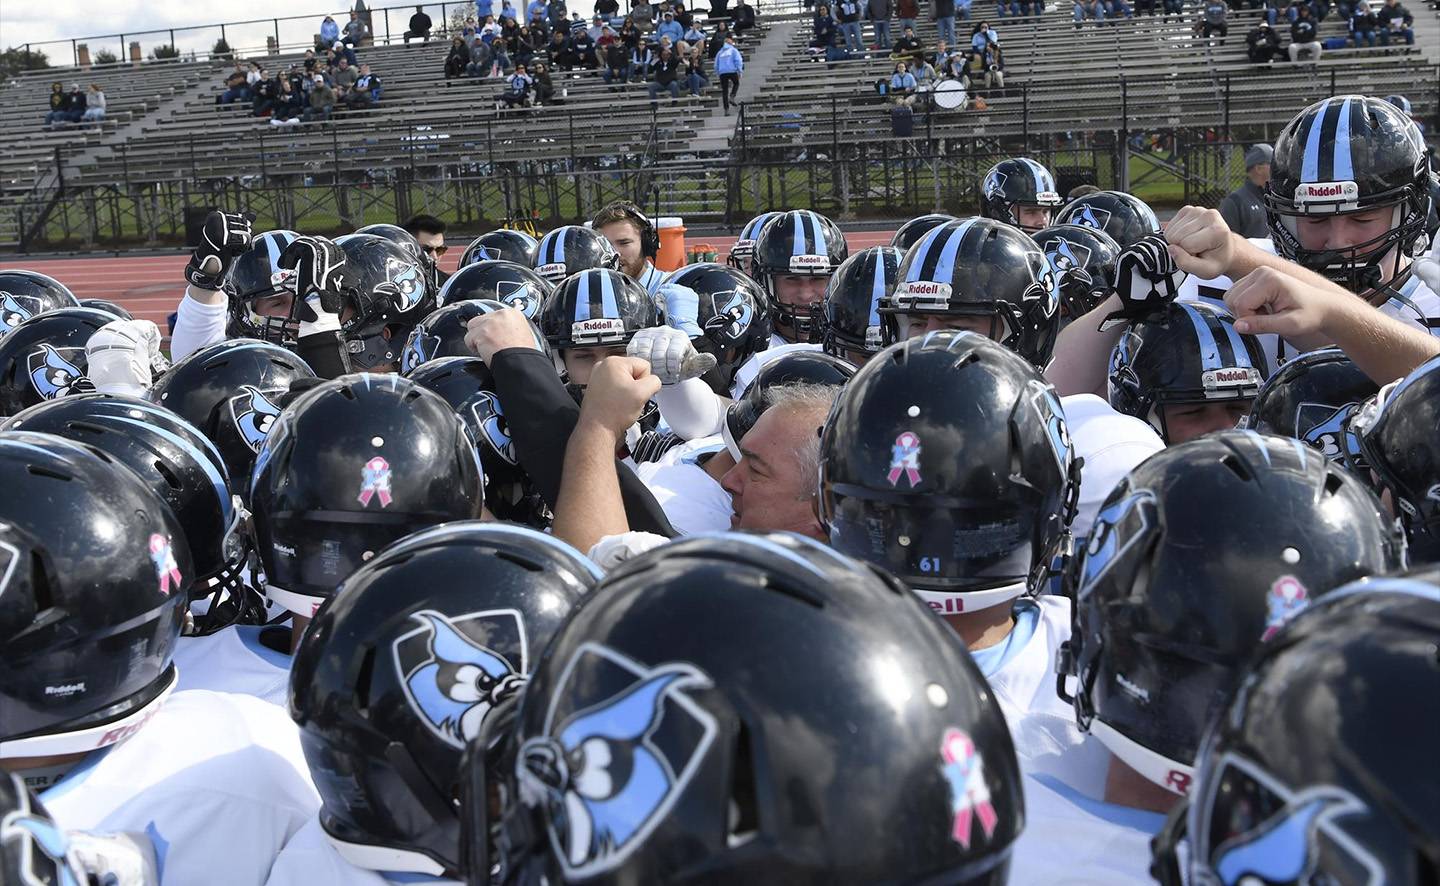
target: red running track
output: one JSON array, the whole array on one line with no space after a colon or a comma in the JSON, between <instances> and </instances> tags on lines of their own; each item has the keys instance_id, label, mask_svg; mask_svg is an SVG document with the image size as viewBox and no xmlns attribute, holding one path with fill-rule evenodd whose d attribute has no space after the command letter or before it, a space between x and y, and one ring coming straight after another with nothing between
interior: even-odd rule
<instances>
[{"instance_id":1,"label":"red running track","mask_svg":"<svg viewBox=\"0 0 1440 886\"><path fill-rule=\"evenodd\" d=\"M43 258L0 261L0 269L28 269L47 274L65 284L80 298L104 298L118 302L138 318L153 320L163 332L167 330L166 319L175 309L184 292L183 270L189 253L178 251L172 254L141 256L98 256L67 258ZM847 242L852 253L871 246L888 245L893 230L847 232ZM736 238L730 236L716 237L694 236L687 239L687 249L703 244L714 246L722 261ZM463 249L453 247L442 260L442 269L453 272Z\"/></svg>"}]
</instances>

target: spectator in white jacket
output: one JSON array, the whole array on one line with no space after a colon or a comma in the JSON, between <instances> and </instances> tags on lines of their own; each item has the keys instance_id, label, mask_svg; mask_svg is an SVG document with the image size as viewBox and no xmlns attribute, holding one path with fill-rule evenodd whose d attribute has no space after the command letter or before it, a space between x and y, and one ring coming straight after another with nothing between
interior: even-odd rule
<instances>
[{"instance_id":1,"label":"spectator in white jacket","mask_svg":"<svg viewBox=\"0 0 1440 886\"><path fill-rule=\"evenodd\" d=\"M94 123L98 124L105 118L106 110L106 97L99 83L92 83L89 88L89 92L86 98L86 109L81 118L81 122Z\"/></svg>"}]
</instances>

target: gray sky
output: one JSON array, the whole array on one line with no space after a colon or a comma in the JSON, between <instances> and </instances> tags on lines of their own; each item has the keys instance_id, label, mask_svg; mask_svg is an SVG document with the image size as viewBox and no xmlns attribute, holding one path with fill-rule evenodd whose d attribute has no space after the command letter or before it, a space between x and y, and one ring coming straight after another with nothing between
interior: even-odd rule
<instances>
[{"instance_id":1,"label":"gray sky","mask_svg":"<svg viewBox=\"0 0 1440 886\"><path fill-rule=\"evenodd\" d=\"M49 41L64 41L44 48L52 64L69 64L71 56L69 41L73 38L171 28L181 29L238 18L267 19L262 23L225 29L232 47L264 49L266 35L273 34L274 27L268 17L295 16L297 11L308 14L280 23L282 44L295 44L309 39L327 12L343 25L348 5L325 9L325 0L250 0L242 5L199 3L188 0L110 0L100 3L71 0L0 0L0 44L6 47ZM176 41L182 50L207 50L220 35L219 27L176 31ZM390 13L390 30L397 36L402 33L414 6L396 6ZM157 44L169 42L169 34L152 34L125 40L139 39L144 54ZM121 45L118 37L89 40L92 53L102 46L119 54ZM568 7L588 17L593 11L593 0L569 0ZM380 8L390 3L371 2L376 30L383 33L384 21ZM425 9L438 26L441 19L440 3L427 4ZM446 3L447 12L460 8L474 8L470 4ZM497 13L502 0L494 0Z\"/></svg>"}]
</instances>

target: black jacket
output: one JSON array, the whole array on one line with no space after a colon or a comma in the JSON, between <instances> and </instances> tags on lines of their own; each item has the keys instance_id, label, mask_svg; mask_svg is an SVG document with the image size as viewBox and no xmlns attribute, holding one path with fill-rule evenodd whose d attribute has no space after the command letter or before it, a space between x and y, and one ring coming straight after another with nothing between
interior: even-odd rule
<instances>
[{"instance_id":1,"label":"black jacket","mask_svg":"<svg viewBox=\"0 0 1440 886\"><path fill-rule=\"evenodd\" d=\"M1291 24L1291 43L1308 44L1316 41L1316 25L1313 19L1299 18Z\"/></svg>"},{"instance_id":2,"label":"black jacket","mask_svg":"<svg viewBox=\"0 0 1440 886\"><path fill-rule=\"evenodd\" d=\"M649 79L666 86L677 79L679 66L678 60L672 56L668 61L658 59L649 66Z\"/></svg>"},{"instance_id":3,"label":"black jacket","mask_svg":"<svg viewBox=\"0 0 1440 886\"><path fill-rule=\"evenodd\" d=\"M414 33L428 33L432 28L432 21L430 17L423 12L417 12L409 19L408 30Z\"/></svg>"}]
</instances>

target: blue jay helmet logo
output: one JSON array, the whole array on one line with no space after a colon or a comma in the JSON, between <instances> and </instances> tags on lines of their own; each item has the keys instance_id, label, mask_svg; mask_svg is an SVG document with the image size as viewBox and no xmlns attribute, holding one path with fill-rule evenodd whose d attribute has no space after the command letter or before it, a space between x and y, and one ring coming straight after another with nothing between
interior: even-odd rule
<instances>
[{"instance_id":1,"label":"blue jay helmet logo","mask_svg":"<svg viewBox=\"0 0 1440 886\"><path fill-rule=\"evenodd\" d=\"M531 283L524 281L505 280L497 282L496 293L496 299L507 306L517 309L529 319L533 320L537 314L540 306L540 300Z\"/></svg>"},{"instance_id":2,"label":"blue jay helmet logo","mask_svg":"<svg viewBox=\"0 0 1440 886\"><path fill-rule=\"evenodd\" d=\"M393 258L386 258L386 283L394 288L390 294L394 295L396 311L402 313L412 310L424 300L426 293L426 286L423 272L418 264L413 261Z\"/></svg>"},{"instance_id":3,"label":"blue jay helmet logo","mask_svg":"<svg viewBox=\"0 0 1440 886\"><path fill-rule=\"evenodd\" d=\"M1217 774L1208 781L1206 796L1192 808L1191 834L1196 836L1196 856L1214 881L1226 886L1248 883L1339 883L1380 885L1385 882L1385 870L1372 853L1343 828L1346 818L1368 814L1368 807L1350 792L1333 785L1314 785L1295 791L1251 761L1227 751L1210 767ZM1234 811L1216 808L1218 798L1228 796L1220 805L1230 804ZM1197 832L1194 826L1208 818L1209 828Z\"/></svg>"},{"instance_id":4,"label":"blue jay helmet logo","mask_svg":"<svg viewBox=\"0 0 1440 886\"><path fill-rule=\"evenodd\" d=\"M0 337L7 333L20 323L42 312L43 306L39 300L30 296L16 295L0 290Z\"/></svg>"},{"instance_id":5,"label":"blue jay helmet logo","mask_svg":"<svg viewBox=\"0 0 1440 886\"><path fill-rule=\"evenodd\" d=\"M1346 433L1346 421L1361 404L1352 402L1336 408L1326 404L1300 403L1296 410L1296 428L1302 441L1318 450L1328 459L1341 459L1345 449L1353 448L1349 455L1359 456L1358 442L1353 435Z\"/></svg>"},{"instance_id":6,"label":"blue jay helmet logo","mask_svg":"<svg viewBox=\"0 0 1440 886\"><path fill-rule=\"evenodd\" d=\"M15 866L5 868L7 872L18 871L20 886L80 886L87 881L70 860L68 836L43 812L32 807L29 794L19 776L8 775L18 800L17 807L0 818L0 847L4 847L3 857Z\"/></svg>"},{"instance_id":7,"label":"blue jay helmet logo","mask_svg":"<svg viewBox=\"0 0 1440 886\"><path fill-rule=\"evenodd\" d=\"M440 337L427 334L423 326L417 326L409 335L402 353L401 364L401 374L407 373L422 364L430 360L440 345Z\"/></svg>"},{"instance_id":8,"label":"blue jay helmet logo","mask_svg":"<svg viewBox=\"0 0 1440 886\"><path fill-rule=\"evenodd\" d=\"M1082 244L1072 242L1063 238L1056 238L1047 245L1046 258L1051 269L1058 276L1076 269L1083 269L1090 258L1091 250Z\"/></svg>"},{"instance_id":9,"label":"blue jay helmet logo","mask_svg":"<svg viewBox=\"0 0 1440 886\"><path fill-rule=\"evenodd\" d=\"M280 391L262 391L253 385L243 385L240 394L231 397L227 403L234 424L242 439L252 451L258 452L281 410L272 399Z\"/></svg>"},{"instance_id":10,"label":"blue jay helmet logo","mask_svg":"<svg viewBox=\"0 0 1440 886\"><path fill-rule=\"evenodd\" d=\"M985 198L992 199L999 197L1004 198L1004 186L1008 177L1004 172L993 171L987 176L982 185L982 187Z\"/></svg>"},{"instance_id":11,"label":"blue jay helmet logo","mask_svg":"<svg viewBox=\"0 0 1440 886\"><path fill-rule=\"evenodd\" d=\"M480 246L473 255L472 262L500 260L502 257L499 251L488 246Z\"/></svg>"},{"instance_id":12,"label":"blue jay helmet logo","mask_svg":"<svg viewBox=\"0 0 1440 886\"><path fill-rule=\"evenodd\" d=\"M734 342L740 340L749 328L753 320L753 307L739 290L729 290L709 294L712 304L713 316L705 323L705 332L721 334Z\"/></svg>"},{"instance_id":13,"label":"blue jay helmet logo","mask_svg":"<svg viewBox=\"0 0 1440 886\"><path fill-rule=\"evenodd\" d=\"M1044 300L1044 317L1052 317L1059 306L1058 274L1054 273L1046 256L1040 252L1026 252L1028 269L1033 282L1022 295L1023 300L1028 301L1039 298Z\"/></svg>"},{"instance_id":14,"label":"blue jay helmet logo","mask_svg":"<svg viewBox=\"0 0 1440 886\"><path fill-rule=\"evenodd\" d=\"M1074 216L1067 221L1071 223L1085 226L1104 231L1112 214L1107 210L1087 204L1082 206Z\"/></svg>"},{"instance_id":15,"label":"blue jay helmet logo","mask_svg":"<svg viewBox=\"0 0 1440 886\"><path fill-rule=\"evenodd\" d=\"M1089 533L1080 567L1080 575L1077 597L1083 599L1092 592L1096 583L1126 554L1141 542L1150 528L1156 525L1156 499L1149 490L1142 489L1134 491L1099 511Z\"/></svg>"},{"instance_id":16,"label":"blue jay helmet logo","mask_svg":"<svg viewBox=\"0 0 1440 886\"><path fill-rule=\"evenodd\" d=\"M544 811L550 843L568 881L600 874L617 868L641 846L672 809L701 766L718 730L717 722L689 693L713 685L709 677L688 662L669 662L650 668L598 644L583 644L567 664L552 695L543 734L524 740L516 761L521 802Z\"/></svg>"},{"instance_id":17,"label":"blue jay helmet logo","mask_svg":"<svg viewBox=\"0 0 1440 886\"><path fill-rule=\"evenodd\" d=\"M500 402L495 395L487 391L482 391L469 406L474 422L481 436L476 442L485 444L508 464L514 465L519 461Z\"/></svg>"},{"instance_id":18,"label":"blue jay helmet logo","mask_svg":"<svg viewBox=\"0 0 1440 886\"><path fill-rule=\"evenodd\" d=\"M1074 450L1060 400L1053 387L1037 380L1031 380L1029 384L1031 391L1031 402L1039 415L1048 435L1060 472L1064 476L1069 476L1073 462Z\"/></svg>"},{"instance_id":19,"label":"blue jay helmet logo","mask_svg":"<svg viewBox=\"0 0 1440 886\"><path fill-rule=\"evenodd\" d=\"M57 348L48 344L43 344L28 355L27 362L30 380L36 392L44 399L54 399L74 393L94 392L95 388L81 368L85 355L85 348L79 347Z\"/></svg>"},{"instance_id":20,"label":"blue jay helmet logo","mask_svg":"<svg viewBox=\"0 0 1440 886\"><path fill-rule=\"evenodd\" d=\"M478 612L450 617L433 610L423 610L410 615L419 626L396 639L392 645L394 662L411 709L435 736L459 750L478 734L488 712L522 687L530 662L522 614L512 609Z\"/></svg>"}]
</instances>

